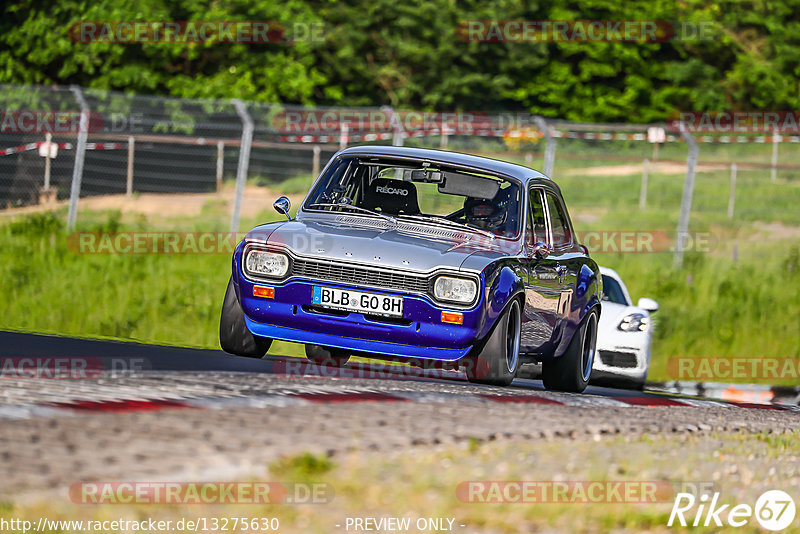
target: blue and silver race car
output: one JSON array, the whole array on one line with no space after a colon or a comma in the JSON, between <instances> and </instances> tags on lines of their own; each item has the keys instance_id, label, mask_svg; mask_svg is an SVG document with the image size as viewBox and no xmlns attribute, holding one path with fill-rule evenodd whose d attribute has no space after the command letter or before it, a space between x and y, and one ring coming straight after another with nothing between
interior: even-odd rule
<instances>
[{"instance_id":1,"label":"blue and silver race car","mask_svg":"<svg viewBox=\"0 0 800 534\"><path fill-rule=\"evenodd\" d=\"M464 370L470 381L508 386L524 361L542 361L544 385L549 389L582 392L588 383L594 359L602 289L599 268L576 238L559 187L543 174L523 166L460 153L400 147L360 146L339 151L328 163L292 219L289 200L281 196L274 207L289 220L256 226L235 249L231 276L223 306L220 328L221 347L229 354L263 358L273 339L304 343L309 360L319 364L343 366L352 355L436 364Z\"/></svg>"}]
</instances>

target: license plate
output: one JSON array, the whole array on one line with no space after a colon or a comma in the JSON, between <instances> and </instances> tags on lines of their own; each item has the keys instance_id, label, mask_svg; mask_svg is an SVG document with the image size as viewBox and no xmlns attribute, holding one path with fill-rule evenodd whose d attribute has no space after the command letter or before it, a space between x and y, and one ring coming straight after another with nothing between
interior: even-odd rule
<instances>
[{"instance_id":1,"label":"license plate","mask_svg":"<svg viewBox=\"0 0 800 534\"><path fill-rule=\"evenodd\" d=\"M337 310L359 312L375 315L394 317L403 317L403 298L394 296L382 295L342 289L313 286L312 303L320 306Z\"/></svg>"}]
</instances>

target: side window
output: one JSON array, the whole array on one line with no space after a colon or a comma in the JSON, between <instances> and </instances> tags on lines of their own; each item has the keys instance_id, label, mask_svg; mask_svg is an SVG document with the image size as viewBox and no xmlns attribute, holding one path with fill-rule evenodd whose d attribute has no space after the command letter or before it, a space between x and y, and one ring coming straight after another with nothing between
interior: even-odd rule
<instances>
[{"instance_id":1,"label":"side window","mask_svg":"<svg viewBox=\"0 0 800 534\"><path fill-rule=\"evenodd\" d=\"M539 189L531 189L529 197L530 201L529 206L528 229L526 238L528 246L532 246L538 242L548 243L545 212L542 194Z\"/></svg>"},{"instance_id":2,"label":"side window","mask_svg":"<svg viewBox=\"0 0 800 534\"><path fill-rule=\"evenodd\" d=\"M566 246L572 244L572 236L570 230L570 225L562 204L553 193L547 193L548 206L549 208L553 242L552 245L554 248Z\"/></svg>"}]
</instances>

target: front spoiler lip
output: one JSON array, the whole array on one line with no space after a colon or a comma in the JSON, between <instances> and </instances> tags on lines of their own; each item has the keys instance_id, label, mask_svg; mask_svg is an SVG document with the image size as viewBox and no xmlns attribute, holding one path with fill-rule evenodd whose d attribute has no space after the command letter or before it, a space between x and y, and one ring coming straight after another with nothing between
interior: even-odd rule
<instances>
[{"instance_id":1,"label":"front spoiler lip","mask_svg":"<svg viewBox=\"0 0 800 534\"><path fill-rule=\"evenodd\" d=\"M459 360L468 354L472 347L456 348L428 347L390 342L373 340L314 332L270 324L257 322L245 315L245 322L249 331L255 335L278 340L310 344L314 344L354 351L401 358L416 358L451 362Z\"/></svg>"}]
</instances>

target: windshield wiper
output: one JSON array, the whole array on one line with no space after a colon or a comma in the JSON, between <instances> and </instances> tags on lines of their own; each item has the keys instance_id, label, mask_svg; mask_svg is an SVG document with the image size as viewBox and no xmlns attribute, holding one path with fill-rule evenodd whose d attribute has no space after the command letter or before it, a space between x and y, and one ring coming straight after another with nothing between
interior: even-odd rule
<instances>
[{"instance_id":1,"label":"windshield wiper","mask_svg":"<svg viewBox=\"0 0 800 534\"><path fill-rule=\"evenodd\" d=\"M394 217L380 212L349 204L339 203L313 203L308 206L308 208L322 208L326 207L337 208L347 208L382 218L390 222L396 227L399 221Z\"/></svg>"},{"instance_id":2,"label":"windshield wiper","mask_svg":"<svg viewBox=\"0 0 800 534\"><path fill-rule=\"evenodd\" d=\"M453 228L464 229L475 232L488 237L492 239L496 238L495 234L489 231L471 226L467 224L461 223L439 216L408 215L402 214L404 215L399 215L399 217L445 225Z\"/></svg>"}]
</instances>

